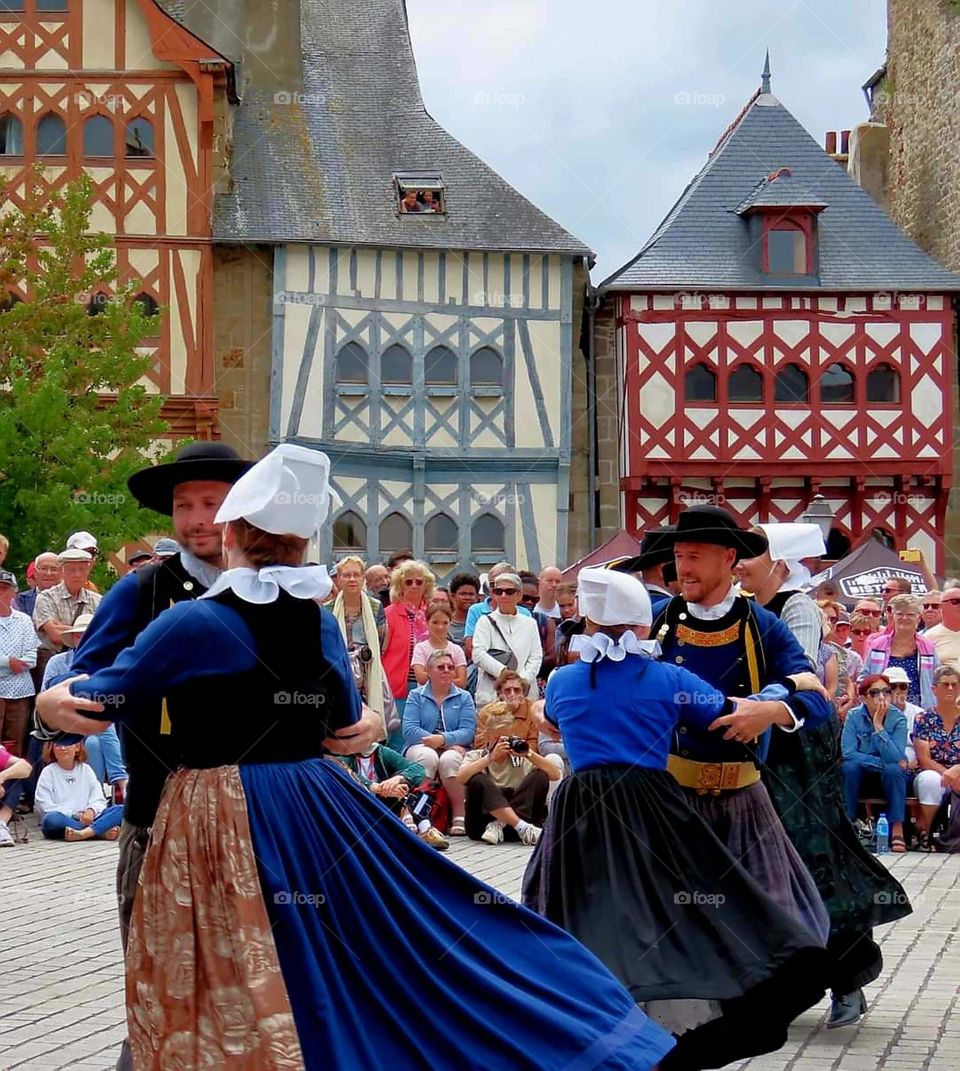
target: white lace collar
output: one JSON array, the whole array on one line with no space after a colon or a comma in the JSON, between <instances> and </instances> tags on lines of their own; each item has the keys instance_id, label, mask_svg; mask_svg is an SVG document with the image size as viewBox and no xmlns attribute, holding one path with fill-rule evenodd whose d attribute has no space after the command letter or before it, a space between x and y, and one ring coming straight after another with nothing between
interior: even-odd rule
<instances>
[{"instance_id":1,"label":"white lace collar","mask_svg":"<svg viewBox=\"0 0 960 1071\"><path fill-rule=\"evenodd\" d=\"M269 566L256 570L245 566L224 571L209 590L200 598L209 598L229 589L244 601L254 604L268 604L277 600L281 588L295 598L325 600L332 590L332 584L325 566Z\"/></svg>"},{"instance_id":2,"label":"white lace collar","mask_svg":"<svg viewBox=\"0 0 960 1071\"><path fill-rule=\"evenodd\" d=\"M578 645L581 661L588 662L600 661L605 658L615 662L620 662L629 654L656 657L660 654L660 645L654 640L639 640L633 631L625 631L616 642L603 632L588 636L575 637L581 641Z\"/></svg>"},{"instance_id":3,"label":"white lace collar","mask_svg":"<svg viewBox=\"0 0 960 1071\"><path fill-rule=\"evenodd\" d=\"M739 593L739 589L732 585L727 594L721 602L713 606L705 607L697 603L687 602L687 609L695 618L706 621L718 620L730 612L733 608L736 599Z\"/></svg>"}]
</instances>

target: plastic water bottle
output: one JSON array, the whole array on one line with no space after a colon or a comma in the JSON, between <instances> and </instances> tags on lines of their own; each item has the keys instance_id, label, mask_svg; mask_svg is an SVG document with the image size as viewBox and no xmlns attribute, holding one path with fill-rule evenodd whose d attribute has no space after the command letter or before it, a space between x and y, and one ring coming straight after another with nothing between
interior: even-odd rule
<instances>
[{"instance_id":1,"label":"plastic water bottle","mask_svg":"<svg viewBox=\"0 0 960 1071\"><path fill-rule=\"evenodd\" d=\"M885 854L889 852L890 841L889 838L889 827L887 818L885 813L881 813L876 824L876 854Z\"/></svg>"}]
</instances>

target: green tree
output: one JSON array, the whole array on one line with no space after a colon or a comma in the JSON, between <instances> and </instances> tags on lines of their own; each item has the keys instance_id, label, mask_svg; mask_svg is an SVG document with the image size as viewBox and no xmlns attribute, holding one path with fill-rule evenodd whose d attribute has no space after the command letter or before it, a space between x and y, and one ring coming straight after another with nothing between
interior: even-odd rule
<instances>
[{"instance_id":1,"label":"green tree","mask_svg":"<svg viewBox=\"0 0 960 1071\"><path fill-rule=\"evenodd\" d=\"M14 207L0 218L0 530L11 540L10 565L20 570L39 551L62 548L67 535L81 528L95 533L106 552L159 527L157 515L139 509L126 488L128 474L151 462L167 426L159 417L163 397L148 393L139 383L152 358L136 349L144 338L156 334L156 322L135 299L136 280L118 286L115 253L110 235L89 233L93 185L85 175L51 195L42 182L39 168L22 209ZM114 293L90 315L90 300L105 291ZM22 302L9 297L19 290Z\"/></svg>"}]
</instances>

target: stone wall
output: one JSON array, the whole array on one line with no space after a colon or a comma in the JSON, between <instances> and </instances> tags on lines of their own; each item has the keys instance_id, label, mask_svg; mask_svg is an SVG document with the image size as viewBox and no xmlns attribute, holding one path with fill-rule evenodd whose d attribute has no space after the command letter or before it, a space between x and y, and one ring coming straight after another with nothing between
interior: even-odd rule
<instances>
[{"instance_id":1,"label":"stone wall","mask_svg":"<svg viewBox=\"0 0 960 1071\"><path fill-rule=\"evenodd\" d=\"M247 457L260 457L267 451L269 427L273 278L273 250L269 247L221 246L214 248L214 321L216 388L220 401L220 426L222 439Z\"/></svg>"},{"instance_id":2,"label":"stone wall","mask_svg":"<svg viewBox=\"0 0 960 1071\"><path fill-rule=\"evenodd\" d=\"M960 271L960 124L957 120L957 104L960 93L960 5L952 0L888 0L888 43L887 74L875 94L874 117L889 128L891 149L888 176L889 211L896 222L919 244L945 266Z\"/></svg>"},{"instance_id":3,"label":"stone wall","mask_svg":"<svg viewBox=\"0 0 960 1071\"><path fill-rule=\"evenodd\" d=\"M597 409L597 441L599 530L596 543L601 544L614 536L621 528L621 507L619 446L620 440L620 395L617 372L616 327L615 311L617 295L608 294L603 297L595 315L594 332L594 357L596 369Z\"/></svg>"},{"instance_id":4,"label":"stone wall","mask_svg":"<svg viewBox=\"0 0 960 1071\"><path fill-rule=\"evenodd\" d=\"M885 123L889 131L890 152L887 170L887 209L894 220L926 251L947 267L960 272L960 124L957 113L960 96L960 4L955 0L888 0L888 51L886 76L875 92L873 120ZM947 572L954 575L960 572L960 489L951 490L946 522ZM960 473L960 449L954 448L954 473ZM953 405L956 426L958 412L955 367Z\"/></svg>"}]
</instances>

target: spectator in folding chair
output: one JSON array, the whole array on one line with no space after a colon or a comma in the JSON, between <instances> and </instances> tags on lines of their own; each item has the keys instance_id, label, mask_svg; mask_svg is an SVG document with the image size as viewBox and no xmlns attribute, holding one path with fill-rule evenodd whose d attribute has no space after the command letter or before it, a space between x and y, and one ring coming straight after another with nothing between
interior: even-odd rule
<instances>
[{"instance_id":1,"label":"spectator in folding chair","mask_svg":"<svg viewBox=\"0 0 960 1071\"><path fill-rule=\"evenodd\" d=\"M15 842L8 825L13 818L22 789L24 780L29 777L32 767L27 761L12 754L0 744L0 847L13 847Z\"/></svg>"}]
</instances>

